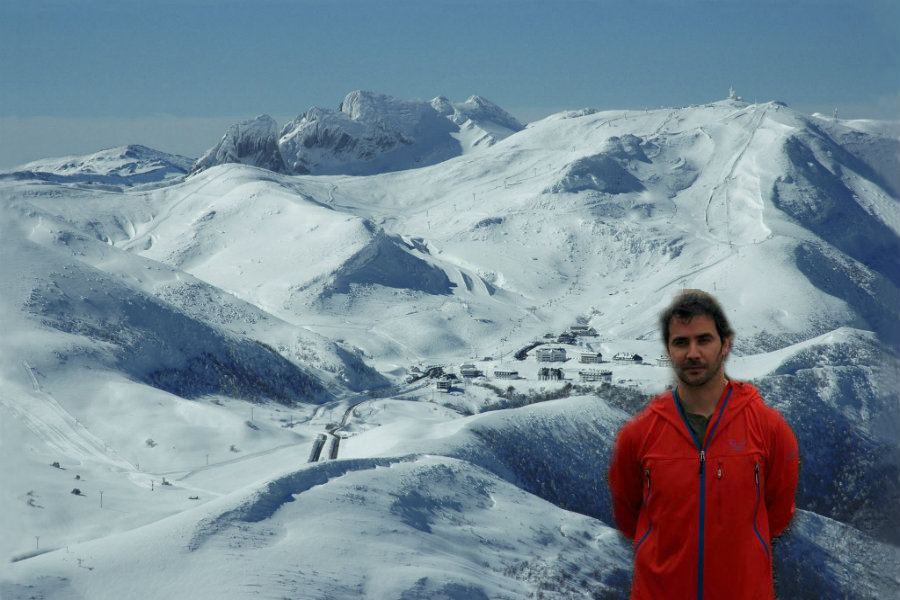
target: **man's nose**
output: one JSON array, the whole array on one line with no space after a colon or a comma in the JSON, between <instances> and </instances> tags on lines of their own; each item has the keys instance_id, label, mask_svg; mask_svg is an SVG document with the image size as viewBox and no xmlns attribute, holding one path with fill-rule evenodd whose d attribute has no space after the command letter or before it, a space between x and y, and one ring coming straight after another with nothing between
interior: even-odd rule
<instances>
[{"instance_id":1,"label":"man's nose","mask_svg":"<svg viewBox=\"0 0 900 600\"><path fill-rule=\"evenodd\" d=\"M690 341L688 348L688 358L700 357L699 344L695 341Z\"/></svg>"}]
</instances>

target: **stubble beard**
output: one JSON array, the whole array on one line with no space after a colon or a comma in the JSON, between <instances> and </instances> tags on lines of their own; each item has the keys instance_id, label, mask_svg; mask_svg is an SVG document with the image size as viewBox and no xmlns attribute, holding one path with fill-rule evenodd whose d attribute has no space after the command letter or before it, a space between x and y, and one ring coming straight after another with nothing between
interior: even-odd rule
<instances>
[{"instance_id":1,"label":"stubble beard","mask_svg":"<svg viewBox=\"0 0 900 600\"><path fill-rule=\"evenodd\" d=\"M675 369L675 374L679 381L689 388L701 388L711 381L719 377L722 372L725 357L724 353L720 351L719 355L712 363L705 367L701 361L691 361L679 366ZM693 375L689 374L688 370L699 367L705 369Z\"/></svg>"}]
</instances>

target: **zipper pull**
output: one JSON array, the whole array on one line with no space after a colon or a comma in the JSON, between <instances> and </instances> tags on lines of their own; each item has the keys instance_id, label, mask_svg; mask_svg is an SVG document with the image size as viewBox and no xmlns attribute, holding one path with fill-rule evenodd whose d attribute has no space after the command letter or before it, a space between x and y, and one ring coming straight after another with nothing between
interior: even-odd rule
<instances>
[{"instance_id":1,"label":"zipper pull","mask_svg":"<svg viewBox=\"0 0 900 600\"><path fill-rule=\"evenodd\" d=\"M758 487L759 484L759 462L755 463L755 482Z\"/></svg>"},{"instance_id":2,"label":"zipper pull","mask_svg":"<svg viewBox=\"0 0 900 600\"><path fill-rule=\"evenodd\" d=\"M699 459L700 457L699 473L701 476L704 474L705 466L706 459L705 450L700 450L700 454Z\"/></svg>"}]
</instances>

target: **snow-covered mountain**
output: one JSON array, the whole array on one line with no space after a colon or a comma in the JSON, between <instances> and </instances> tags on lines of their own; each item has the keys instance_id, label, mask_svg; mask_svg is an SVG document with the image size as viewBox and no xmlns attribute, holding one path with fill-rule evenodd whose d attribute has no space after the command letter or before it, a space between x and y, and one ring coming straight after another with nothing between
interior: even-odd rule
<instances>
[{"instance_id":1,"label":"snow-covered mountain","mask_svg":"<svg viewBox=\"0 0 900 600\"><path fill-rule=\"evenodd\" d=\"M404 101L385 95L362 91L357 91L347 95L336 111L313 107L285 125L279 133L274 119L266 115L232 126L219 143L204 154L191 169L195 173L223 163L241 163L289 174L370 174L436 164L479 146L488 146L522 129L521 123L491 102L478 96L472 96L464 103L454 103L442 96L430 101Z\"/></svg>"},{"instance_id":2,"label":"snow-covered mountain","mask_svg":"<svg viewBox=\"0 0 900 600\"><path fill-rule=\"evenodd\" d=\"M139 145L129 145L105 150L86 156L69 156L60 158L39 160L21 166L9 173L1 173L0 177L15 179L33 179L61 183L106 184L116 186L128 186L171 181L182 177L188 173L193 163L192 159L182 156L167 154Z\"/></svg>"},{"instance_id":3,"label":"snow-covered mountain","mask_svg":"<svg viewBox=\"0 0 900 600\"><path fill-rule=\"evenodd\" d=\"M570 111L523 126L482 98L407 102L355 91L334 111L312 109L280 130L268 116L234 127L191 170L148 182L86 183L99 158L50 161L0 177L4 344L0 345L1 541L0 597L139 597L528 598L627 597L630 551L612 527L605 473L612 439L623 421L671 380L669 370L654 360L662 351L655 315L681 287L707 288L722 300L739 335L728 373L754 382L795 428L803 457L796 523L774 546L780 598L885 598L900 592L900 256L900 134L897 123L850 122L799 114L781 103L749 104L734 100L655 111ZM565 348L560 381L540 377L535 348ZM482 375L448 381L450 392L438 392L432 374L460 371L467 362ZM603 364L581 364L581 355L603 354ZM612 361L615 354L642 355L643 361ZM148 151L140 173L161 156ZM25 170L58 176L23 177Z\"/></svg>"}]
</instances>

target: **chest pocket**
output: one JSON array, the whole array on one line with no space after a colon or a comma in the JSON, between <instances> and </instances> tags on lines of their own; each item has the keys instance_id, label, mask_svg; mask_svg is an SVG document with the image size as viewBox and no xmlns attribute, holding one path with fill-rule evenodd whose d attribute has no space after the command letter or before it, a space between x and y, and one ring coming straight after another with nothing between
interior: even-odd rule
<instances>
[{"instance_id":1,"label":"chest pocket","mask_svg":"<svg viewBox=\"0 0 900 600\"><path fill-rule=\"evenodd\" d=\"M761 453L752 451L745 454L736 453L714 456L709 460L707 476L707 490L710 510L707 516L723 527L734 530L752 528L756 537L765 545L765 549L768 554L768 521L765 506L765 463Z\"/></svg>"},{"instance_id":2,"label":"chest pocket","mask_svg":"<svg viewBox=\"0 0 900 600\"><path fill-rule=\"evenodd\" d=\"M640 553L650 552L655 562L665 562L683 551L685 540L695 540L696 534L697 512L699 508L699 459L697 454L687 453L680 457L657 457L645 459L642 466L644 497L636 531L635 547Z\"/></svg>"}]
</instances>

